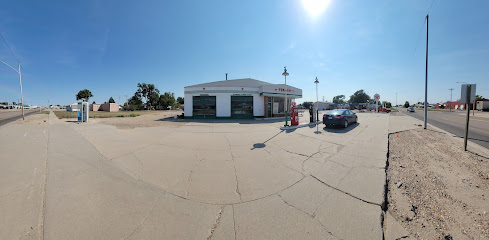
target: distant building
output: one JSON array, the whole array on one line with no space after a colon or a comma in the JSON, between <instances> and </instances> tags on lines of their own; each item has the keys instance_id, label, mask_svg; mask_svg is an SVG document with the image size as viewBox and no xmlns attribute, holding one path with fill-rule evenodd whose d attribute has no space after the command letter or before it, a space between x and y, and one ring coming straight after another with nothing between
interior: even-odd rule
<instances>
[{"instance_id":1,"label":"distant building","mask_svg":"<svg viewBox=\"0 0 489 240\"><path fill-rule=\"evenodd\" d=\"M324 110L328 110L332 109L331 106L336 104L329 102L313 102L313 108L316 109L316 107L318 107L319 112L320 111ZM315 105L319 105L317 106Z\"/></svg>"},{"instance_id":2,"label":"distant building","mask_svg":"<svg viewBox=\"0 0 489 240\"><path fill-rule=\"evenodd\" d=\"M90 104L89 110L92 111L101 111L114 112L118 112L120 108L119 105L120 104L112 103L105 103L103 104Z\"/></svg>"},{"instance_id":3,"label":"distant building","mask_svg":"<svg viewBox=\"0 0 489 240\"><path fill-rule=\"evenodd\" d=\"M476 101L476 109L480 111L489 111L489 99L481 99Z\"/></svg>"},{"instance_id":4,"label":"distant building","mask_svg":"<svg viewBox=\"0 0 489 240\"><path fill-rule=\"evenodd\" d=\"M465 104L458 101L454 102L447 102L443 104L445 109L462 110L465 108Z\"/></svg>"},{"instance_id":5,"label":"distant building","mask_svg":"<svg viewBox=\"0 0 489 240\"><path fill-rule=\"evenodd\" d=\"M67 111L75 112L80 111L78 104L79 103L73 103L68 106L66 108Z\"/></svg>"},{"instance_id":6,"label":"distant building","mask_svg":"<svg viewBox=\"0 0 489 240\"><path fill-rule=\"evenodd\" d=\"M90 107L90 109L88 110L93 111L99 111L99 109L101 105L102 104L91 104Z\"/></svg>"}]
</instances>

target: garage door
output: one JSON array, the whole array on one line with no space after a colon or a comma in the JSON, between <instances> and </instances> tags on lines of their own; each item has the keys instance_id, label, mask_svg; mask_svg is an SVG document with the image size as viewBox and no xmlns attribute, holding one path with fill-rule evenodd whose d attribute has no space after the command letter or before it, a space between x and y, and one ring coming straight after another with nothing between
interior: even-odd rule
<instances>
[{"instance_id":1,"label":"garage door","mask_svg":"<svg viewBox=\"0 0 489 240\"><path fill-rule=\"evenodd\" d=\"M193 96L193 118L216 118L216 97L214 96Z\"/></svg>"},{"instance_id":2,"label":"garage door","mask_svg":"<svg viewBox=\"0 0 489 240\"><path fill-rule=\"evenodd\" d=\"M253 97L251 96L231 96L231 117L234 118L253 118Z\"/></svg>"}]
</instances>

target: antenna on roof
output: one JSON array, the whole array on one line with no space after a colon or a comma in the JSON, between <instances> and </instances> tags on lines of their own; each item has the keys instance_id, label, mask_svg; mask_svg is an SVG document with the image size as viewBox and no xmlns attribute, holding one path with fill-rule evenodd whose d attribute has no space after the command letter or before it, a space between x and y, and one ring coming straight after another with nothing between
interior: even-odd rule
<instances>
[{"instance_id":1,"label":"antenna on roof","mask_svg":"<svg viewBox=\"0 0 489 240\"><path fill-rule=\"evenodd\" d=\"M226 77L226 80L228 80L227 76L228 74L229 73L225 73Z\"/></svg>"}]
</instances>

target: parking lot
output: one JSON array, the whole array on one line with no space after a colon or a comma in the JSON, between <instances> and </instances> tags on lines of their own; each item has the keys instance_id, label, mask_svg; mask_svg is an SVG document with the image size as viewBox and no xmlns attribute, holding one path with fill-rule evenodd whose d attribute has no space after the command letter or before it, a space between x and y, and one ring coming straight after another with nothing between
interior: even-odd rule
<instances>
[{"instance_id":1,"label":"parking lot","mask_svg":"<svg viewBox=\"0 0 489 240\"><path fill-rule=\"evenodd\" d=\"M52 113L48 115L37 115L28 123L11 125L8 129L3 128L0 147L9 159L1 169L5 179L16 178L11 181L2 181L0 206L8 206L0 223L0 238L11 239L22 235L34 237L41 235L50 239L108 239L309 239L382 239L382 205L384 201L385 173L389 114L358 113L359 121L345 129L320 127L318 133L315 126L281 131L282 121L225 121L217 122L191 121L178 125L124 129L94 121L82 124L57 119ZM5 143L5 135L16 136L14 140L38 146L29 152L29 164L19 162L13 145ZM31 206L26 214L15 207L20 203ZM8 172L14 167L24 174L14 175Z\"/></svg>"}]
</instances>

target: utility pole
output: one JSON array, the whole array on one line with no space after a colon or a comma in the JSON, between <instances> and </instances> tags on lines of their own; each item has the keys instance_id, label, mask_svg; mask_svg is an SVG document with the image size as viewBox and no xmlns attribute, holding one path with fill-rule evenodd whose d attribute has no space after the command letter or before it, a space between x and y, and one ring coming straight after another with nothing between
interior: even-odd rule
<instances>
[{"instance_id":1,"label":"utility pole","mask_svg":"<svg viewBox=\"0 0 489 240\"><path fill-rule=\"evenodd\" d=\"M396 108L398 104L397 99L397 92L396 95Z\"/></svg>"},{"instance_id":2,"label":"utility pole","mask_svg":"<svg viewBox=\"0 0 489 240\"><path fill-rule=\"evenodd\" d=\"M427 96L428 78L428 46L429 22L429 15L430 14L426 15L427 26L426 39L426 60L425 79L425 94L424 111L424 129L428 128L427 127Z\"/></svg>"},{"instance_id":3,"label":"utility pole","mask_svg":"<svg viewBox=\"0 0 489 240\"><path fill-rule=\"evenodd\" d=\"M452 111L451 107L452 103L452 91L455 89L451 88L449 90L451 91L450 100L449 109L450 107L450 113Z\"/></svg>"},{"instance_id":4,"label":"utility pole","mask_svg":"<svg viewBox=\"0 0 489 240\"><path fill-rule=\"evenodd\" d=\"M24 113L23 95L22 90L21 73L21 66L19 61L18 64L18 70L14 68L5 62L1 60L0 61L1 62L3 63L12 69L19 74L20 87L21 93L21 100L22 110L22 114L23 120L25 120Z\"/></svg>"}]
</instances>

